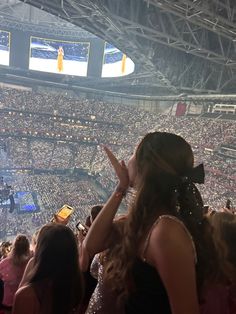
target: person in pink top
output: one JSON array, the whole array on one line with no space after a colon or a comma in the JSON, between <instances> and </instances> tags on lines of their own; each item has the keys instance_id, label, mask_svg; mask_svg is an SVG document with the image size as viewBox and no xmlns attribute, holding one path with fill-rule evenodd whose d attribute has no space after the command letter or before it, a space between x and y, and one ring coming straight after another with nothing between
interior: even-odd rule
<instances>
[{"instance_id":1,"label":"person in pink top","mask_svg":"<svg viewBox=\"0 0 236 314\"><path fill-rule=\"evenodd\" d=\"M15 293L17 291L18 287L23 275L25 268L30 257L30 246L29 241L25 235L18 235L15 239L12 249L8 256L0 262L0 277L4 283L4 293L3 302L2 302L5 307L10 309L12 306Z\"/></svg>"}]
</instances>

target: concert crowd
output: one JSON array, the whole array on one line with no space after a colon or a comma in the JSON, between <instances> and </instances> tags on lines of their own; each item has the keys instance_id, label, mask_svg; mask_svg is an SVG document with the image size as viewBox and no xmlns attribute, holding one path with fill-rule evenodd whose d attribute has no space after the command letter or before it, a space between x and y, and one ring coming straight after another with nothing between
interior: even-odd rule
<instances>
[{"instance_id":1,"label":"concert crowd","mask_svg":"<svg viewBox=\"0 0 236 314\"><path fill-rule=\"evenodd\" d=\"M181 117L152 113L123 105L46 93L3 88L0 91L0 170L8 184L14 187L14 191L26 191L35 193L40 210L32 212L20 211L24 207L20 202L11 214L6 203L0 204L0 238L3 242L1 248L6 248L6 241L10 240L9 252L1 251L0 278L3 282L2 309L3 313L21 314L26 313L64 314L155 313L160 310L164 314L236 314L236 260L233 248L236 238L235 202L236 176L235 159L231 148L236 148L235 121L185 115ZM75 208L68 221L54 216L65 203ZM91 207L100 204L104 205L99 215L91 220ZM191 145L194 156L194 163L186 173L183 169L192 159L187 142ZM15 287L10 288L6 274L11 271ZM203 186L203 170L196 166L203 162L205 171L205 183ZM86 231L77 231L76 225L80 220ZM36 231L35 248L28 242ZM60 289L64 292L62 281L68 288L63 299ZM165 250L159 241L159 235L167 244ZM170 259L179 265L179 274L176 270ZM160 245L158 254L153 243ZM222 151L222 145L231 149ZM203 212L203 205L207 206L207 212ZM175 249L176 244L183 257ZM56 258L61 261L55 267ZM136 147L135 156L130 159ZM56 245L61 240L62 245Z\"/></svg>"}]
</instances>

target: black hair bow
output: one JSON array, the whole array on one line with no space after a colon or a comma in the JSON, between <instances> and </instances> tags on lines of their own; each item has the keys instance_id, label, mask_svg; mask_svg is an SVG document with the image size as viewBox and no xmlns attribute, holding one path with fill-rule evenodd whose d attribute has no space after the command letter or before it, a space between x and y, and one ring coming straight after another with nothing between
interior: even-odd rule
<instances>
[{"instance_id":1,"label":"black hair bow","mask_svg":"<svg viewBox=\"0 0 236 314\"><path fill-rule=\"evenodd\" d=\"M195 167L190 169L183 177L181 177L183 183L189 181L193 182L194 183L204 184L205 180L205 174L204 167L203 163Z\"/></svg>"}]
</instances>

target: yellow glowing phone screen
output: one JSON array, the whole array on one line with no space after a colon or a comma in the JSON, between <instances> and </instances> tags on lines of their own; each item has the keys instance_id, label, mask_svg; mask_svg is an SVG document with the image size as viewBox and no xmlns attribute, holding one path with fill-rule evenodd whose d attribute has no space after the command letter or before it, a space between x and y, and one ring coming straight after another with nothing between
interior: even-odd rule
<instances>
[{"instance_id":1,"label":"yellow glowing phone screen","mask_svg":"<svg viewBox=\"0 0 236 314\"><path fill-rule=\"evenodd\" d=\"M59 216L61 218L65 219L72 214L74 210L71 206L65 205L58 211L57 216Z\"/></svg>"}]
</instances>

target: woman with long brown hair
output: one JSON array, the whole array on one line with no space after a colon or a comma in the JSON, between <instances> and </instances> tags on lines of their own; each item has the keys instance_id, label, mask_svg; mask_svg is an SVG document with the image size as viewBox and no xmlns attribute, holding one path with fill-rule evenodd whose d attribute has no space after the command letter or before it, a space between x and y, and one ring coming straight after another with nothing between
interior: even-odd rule
<instances>
[{"instance_id":1,"label":"woman with long brown hair","mask_svg":"<svg viewBox=\"0 0 236 314\"><path fill-rule=\"evenodd\" d=\"M4 283L4 297L2 302L5 308L12 308L14 295L17 290L25 269L27 263L30 258L30 246L28 238L24 235L18 235L15 239L11 250L7 257L0 262L0 277Z\"/></svg>"},{"instance_id":2,"label":"woman with long brown hair","mask_svg":"<svg viewBox=\"0 0 236 314\"><path fill-rule=\"evenodd\" d=\"M210 274L213 250L207 250L208 242L212 245L211 241L204 236L207 223L203 217L203 203L199 192L194 183L204 183L204 170L202 164L194 169L194 159L191 147L183 138L174 134L162 132L149 133L144 137L126 166L124 162L119 162L107 147L104 148L116 172L119 182L117 187L91 227L83 244L83 255L81 259L81 267L86 268L88 259L98 252L108 249L104 261L104 281L109 284L118 296L117 300L124 303L125 313L133 313L192 314L199 314L198 290L203 284L205 278ZM114 218L121 202L126 193L129 186L134 187L135 191L133 200L123 224L117 228Z\"/></svg>"},{"instance_id":3,"label":"woman with long brown hair","mask_svg":"<svg viewBox=\"0 0 236 314\"><path fill-rule=\"evenodd\" d=\"M236 313L236 254L235 250L236 236L236 216L228 210L223 212L217 212L212 215L208 218L212 227L212 233L214 242L219 256L219 260L221 265L221 272L217 281L210 290L210 294L208 304L208 308L214 303L215 311L210 312L215 314L219 313L219 307L224 307L224 314L231 313ZM224 294L225 303L221 302L219 304L219 299L223 299L222 298ZM206 308L206 313L208 313Z\"/></svg>"},{"instance_id":4,"label":"woman with long brown hair","mask_svg":"<svg viewBox=\"0 0 236 314\"><path fill-rule=\"evenodd\" d=\"M236 234L236 216L229 212L216 212L208 218L211 226L212 226L212 233L214 242L219 255L219 259L222 266L222 269L225 281L233 281L236 285L236 254L235 250Z\"/></svg>"},{"instance_id":5,"label":"woman with long brown hair","mask_svg":"<svg viewBox=\"0 0 236 314\"><path fill-rule=\"evenodd\" d=\"M16 294L13 309L13 314L37 314L41 313L46 314L67 314L78 313L83 291L82 279L78 261L78 252L76 239L71 229L63 224L49 223L41 228L37 238L37 243L30 273L27 277L27 284L19 289Z\"/></svg>"}]
</instances>

